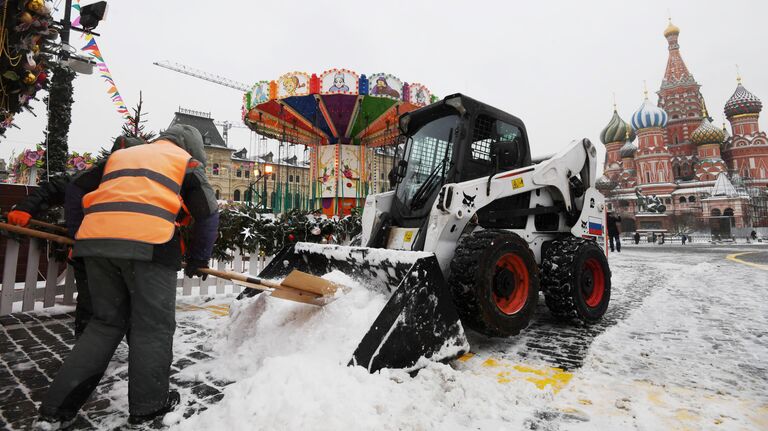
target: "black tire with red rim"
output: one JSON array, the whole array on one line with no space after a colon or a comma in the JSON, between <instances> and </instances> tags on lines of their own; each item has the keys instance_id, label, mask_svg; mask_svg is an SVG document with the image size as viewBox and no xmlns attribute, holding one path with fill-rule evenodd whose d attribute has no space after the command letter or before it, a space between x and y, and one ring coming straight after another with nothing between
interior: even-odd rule
<instances>
[{"instance_id":1,"label":"black tire with red rim","mask_svg":"<svg viewBox=\"0 0 768 431\"><path fill-rule=\"evenodd\" d=\"M528 244L516 234L502 230L483 230L466 236L460 241L451 264L451 272L449 283L462 323L474 330L486 335L505 337L517 334L528 325L537 305L539 288L539 270Z\"/></svg>"},{"instance_id":2,"label":"black tire with red rim","mask_svg":"<svg viewBox=\"0 0 768 431\"><path fill-rule=\"evenodd\" d=\"M610 299L611 287L611 275L608 262L601 248L593 241L575 237L566 237L554 241L543 250L542 265L542 291L544 292L547 306L554 315L561 318L576 318L587 323L599 322L607 310Z\"/></svg>"}]
</instances>

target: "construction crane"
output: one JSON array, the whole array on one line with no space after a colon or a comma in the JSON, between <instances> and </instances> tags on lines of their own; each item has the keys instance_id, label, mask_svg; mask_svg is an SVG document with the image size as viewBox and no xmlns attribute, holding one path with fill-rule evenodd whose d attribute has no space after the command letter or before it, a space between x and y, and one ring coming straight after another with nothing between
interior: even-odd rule
<instances>
[{"instance_id":1,"label":"construction crane","mask_svg":"<svg viewBox=\"0 0 768 431\"><path fill-rule=\"evenodd\" d=\"M249 128L241 122L229 121L214 121L215 125L222 127L223 133L223 138L228 146L228 134L229 130L233 127L238 128Z\"/></svg>"},{"instance_id":2,"label":"construction crane","mask_svg":"<svg viewBox=\"0 0 768 431\"><path fill-rule=\"evenodd\" d=\"M201 79L244 92L250 91L250 87L246 84L223 77L184 65L168 61L161 61L159 62L153 62L154 65Z\"/></svg>"}]
</instances>

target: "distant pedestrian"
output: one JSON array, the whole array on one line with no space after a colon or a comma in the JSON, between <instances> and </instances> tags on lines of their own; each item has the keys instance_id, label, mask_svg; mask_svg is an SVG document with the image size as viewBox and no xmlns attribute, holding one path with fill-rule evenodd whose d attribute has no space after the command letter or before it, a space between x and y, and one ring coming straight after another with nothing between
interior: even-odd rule
<instances>
[{"instance_id":1,"label":"distant pedestrian","mask_svg":"<svg viewBox=\"0 0 768 431\"><path fill-rule=\"evenodd\" d=\"M682 245L684 246L686 244L687 240L687 236L684 234L682 234L681 237Z\"/></svg>"},{"instance_id":2,"label":"distant pedestrian","mask_svg":"<svg viewBox=\"0 0 768 431\"><path fill-rule=\"evenodd\" d=\"M651 242L655 244L657 241L657 236L655 232L653 232L651 236Z\"/></svg>"},{"instance_id":3,"label":"distant pedestrian","mask_svg":"<svg viewBox=\"0 0 768 431\"><path fill-rule=\"evenodd\" d=\"M634 237L634 241L636 245L639 244L641 238L641 234L640 236L639 232L635 232Z\"/></svg>"},{"instance_id":4,"label":"distant pedestrian","mask_svg":"<svg viewBox=\"0 0 768 431\"><path fill-rule=\"evenodd\" d=\"M607 212L607 225L611 252L615 251L620 252L621 250L620 232L618 224L621 222L621 217L615 215L611 212Z\"/></svg>"},{"instance_id":5,"label":"distant pedestrian","mask_svg":"<svg viewBox=\"0 0 768 431\"><path fill-rule=\"evenodd\" d=\"M662 232L660 238L660 240L659 245L660 245L664 244L665 240L665 233Z\"/></svg>"},{"instance_id":6,"label":"distant pedestrian","mask_svg":"<svg viewBox=\"0 0 768 431\"><path fill-rule=\"evenodd\" d=\"M754 230L752 230L750 234L750 236L752 239L753 240L757 240L757 232Z\"/></svg>"}]
</instances>

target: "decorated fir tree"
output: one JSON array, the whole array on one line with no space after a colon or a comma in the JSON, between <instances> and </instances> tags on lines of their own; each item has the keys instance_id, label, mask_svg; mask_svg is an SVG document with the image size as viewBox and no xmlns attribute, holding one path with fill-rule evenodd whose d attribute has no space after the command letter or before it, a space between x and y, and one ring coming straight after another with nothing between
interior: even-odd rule
<instances>
[{"instance_id":1,"label":"decorated fir tree","mask_svg":"<svg viewBox=\"0 0 768 431\"><path fill-rule=\"evenodd\" d=\"M46 151L48 175L53 175L65 172L68 159L68 134L71 121L71 108L74 101L73 96L73 82L76 75L74 71L67 67L56 63L52 68L53 73L48 95L45 100L49 106L47 146Z\"/></svg>"}]
</instances>

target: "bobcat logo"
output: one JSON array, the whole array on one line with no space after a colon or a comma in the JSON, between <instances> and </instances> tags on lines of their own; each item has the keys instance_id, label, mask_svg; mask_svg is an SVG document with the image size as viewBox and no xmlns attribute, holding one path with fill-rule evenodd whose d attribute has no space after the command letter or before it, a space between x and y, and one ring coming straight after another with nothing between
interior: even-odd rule
<instances>
[{"instance_id":1,"label":"bobcat logo","mask_svg":"<svg viewBox=\"0 0 768 431\"><path fill-rule=\"evenodd\" d=\"M463 199L462 204L470 208L474 208L474 203L476 196L477 195L473 196L468 195L465 193L463 193Z\"/></svg>"},{"instance_id":2,"label":"bobcat logo","mask_svg":"<svg viewBox=\"0 0 768 431\"><path fill-rule=\"evenodd\" d=\"M587 221L581 221L581 227L582 229L586 229L587 227Z\"/></svg>"},{"instance_id":3,"label":"bobcat logo","mask_svg":"<svg viewBox=\"0 0 768 431\"><path fill-rule=\"evenodd\" d=\"M592 198L590 200L590 208L594 208L595 206L595 200L596 199Z\"/></svg>"}]
</instances>

